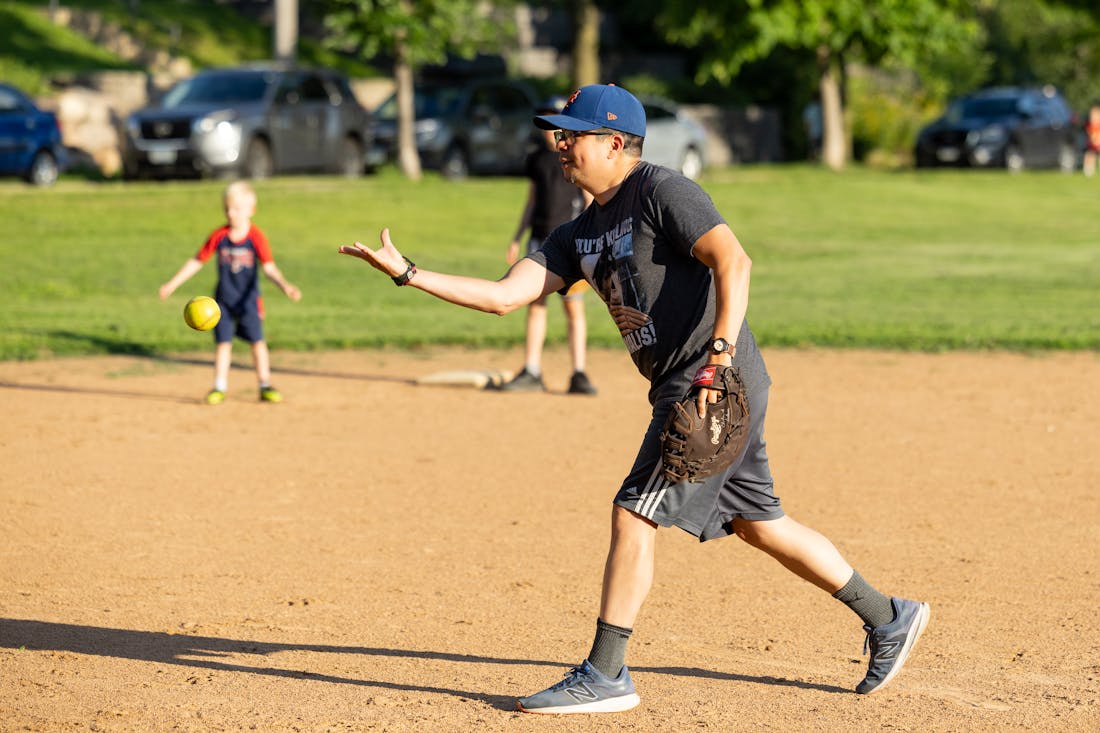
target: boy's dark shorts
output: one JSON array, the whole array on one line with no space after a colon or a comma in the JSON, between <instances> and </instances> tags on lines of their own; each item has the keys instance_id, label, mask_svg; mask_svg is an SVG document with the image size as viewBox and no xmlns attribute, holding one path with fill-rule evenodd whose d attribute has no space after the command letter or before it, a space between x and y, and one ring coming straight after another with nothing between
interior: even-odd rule
<instances>
[{"instance_id":1,"label":"boy's dark shorts","mask_svg":"<svg viewBox=\"0 0 1100 733\"><path fill-rule=\"evenodd\" d=\"M732 521L736 516L749 520L773 520L785 515L774 493L763 434L767 406L769 381L765 379L746 387L750 414L749 437L743 454L726 470L697 483L685 481L673 484L663 477L661 469L659 435L672 403L682 399L688 389L695 370L694 366L662 384L654 402L653 415L634 464L613 502L661 526L677 526L705 541L733 534Z\"/></svg>"},{"instance_id":2,"label":"boy's dark shorts","mask_svg":"<svg viewBox=\"0 0 1100 733\"><path fill-rule=\"evenodd\" d=\"M235 336L249 343L255 343L263 340L263 318L260 303L255 299L249 299L241 310L234 312L222 301L218 301L219 306L222 310L222 317L213 329L216 343L231 342Z\"/></svg>"}]
</instances>

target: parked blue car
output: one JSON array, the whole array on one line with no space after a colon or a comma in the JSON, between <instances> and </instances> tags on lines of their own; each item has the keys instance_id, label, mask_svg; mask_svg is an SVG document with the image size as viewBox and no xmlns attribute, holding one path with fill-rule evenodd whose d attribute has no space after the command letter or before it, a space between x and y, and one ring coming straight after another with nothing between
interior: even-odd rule
<instances>
[{"instance_id":1,"label":"parked blue car","mask_svg":"<svg viewBox=\"0 0 1100 733\"><path fill-rule=\"evenodd\" d=\"M56 116L51 112L40 110L30 97L11 85L0 83L0 175L18 175L34 185L46 186L53 185L66 162L65 150Z\"/></svg>"}]
</instances>

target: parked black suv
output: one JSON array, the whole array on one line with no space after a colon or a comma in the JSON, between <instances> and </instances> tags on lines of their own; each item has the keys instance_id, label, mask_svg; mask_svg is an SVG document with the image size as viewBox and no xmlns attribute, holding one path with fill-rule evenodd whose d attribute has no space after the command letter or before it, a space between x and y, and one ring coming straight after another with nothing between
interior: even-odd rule
<instances>
[{"instance_id":1,"label":"parked black suv","mask_svg":"<svg viewBox=\"0 0 1100 733\"><path fill-rule=\"evenodd\" d=\"M1005 87L987 89L953 100L943 116L920 131L915 148L915 162L918 167L949 165L984 167L1002 167L1015 171L1027 168L1056 167L1069 172L1076 168L1080 151L1079 130L1074 113L1061 95L1050 85L1037 88Z\"/></svg>"},{"instance_id":2,"label":"parked black suv","mask_svg":"<svg viewBox=\"0 0 1100 733\"><path fill-rule=\"evenodd\" d=\"M512 80L478 78L422 81L415 86L414 95L416 143L423 167L438 170L448 178L462 178L472 173L521 174L533 131L532 119L537 100L533 91L524 84ZM371 167L396 159L397 104L394 95L374 111L375 126L374 147L367 159Z\"/></svg>"},{"instance_id":3,"label":"parked black suv","mask_svg":"<svg viewBox=\"0 0 1100 733\"><path fill-rule=\"evenodd\" d=\"M366 153L371 144L370 115L357 101L345 77L331 70L294 68L271 64L208 70L176 83L157 103L134 112L127 120L123 171L128 177L230 174L250 178L261 178L280 173L315 171L357 176L364 172Z\"/></svg>"}]
</instances>

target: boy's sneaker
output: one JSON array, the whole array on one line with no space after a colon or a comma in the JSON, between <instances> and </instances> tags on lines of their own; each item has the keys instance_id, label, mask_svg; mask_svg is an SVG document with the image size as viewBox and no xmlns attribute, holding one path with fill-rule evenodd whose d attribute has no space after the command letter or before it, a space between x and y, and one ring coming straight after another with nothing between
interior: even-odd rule
<instances>
[{"instance_id":1,"label":"boy's sneaker","mask_svg":"<svg viewBox=\"0 0 1100 733\"><path fill-rule=\"evenodd\" d=\"M280 392L271 386L261 388L259 397L260 401L275 403L281 402L283 398Z\"/></svg>"},{"instance_id":2,"label":"boy's sneaker","mask_svg":"<svg viewBox=\"0 0 1100 733\"><path fill-rule=\"evenodd\" d=\"M575 371L571 378L568 393L573 394L580 394L593 395L597 394L597 390L591 383L585 372L581 371Z\"/></svg>"},{"instance_id":3,"label":"boy's sneaker","mask_svg":"<svg viewBox=\"0 0 1100 733\"><path fill-rule=\"evenodd\" d=\"M567 673L564 680L537 694L519 699L517 707L522 712L549 714L602 713L626 711L638 705L640 701L630 677L628 669L624 666L618 677L612 679L593 667L587 659Z\"/></svg>"},{"instance_id":4,"label":"boy's sneaker","mask_svg":"<svg viewBox=\"0 0 1100 733\"><path fill-rule=\"evenodd\" d=\"M535 376L524 368L511 380L501 385L499 389L503 391L544 391L545 387L540 376Z\"/></svg>"},{"instance_id":5,"label":"boy's sneaker","mask_svg":"<svg viewBox=\"0 0 1100 733\"><path fill-rule=\"evenodd\" d=\"M870 659L866 677L857 685L856 692L860 694L869 694L883 688L901 669L928 622L930 615L930 606L926 603L896 598L891 598L895 618L890 623L873 628L864 625L867 634L864 653L870 648Z\"/></svg>"},{"instance_id":6,"label":"boy's sneaker","mask_svg":"<svg viewBox=\"0 0 1100 733\"><path fill-rule=\"evenodd\" d=\"M208 392L204 398L205 403L209 405L217 405L225 401L226 396L225 392L217 389L213 389Z\"/></svg>"}]
</instances>

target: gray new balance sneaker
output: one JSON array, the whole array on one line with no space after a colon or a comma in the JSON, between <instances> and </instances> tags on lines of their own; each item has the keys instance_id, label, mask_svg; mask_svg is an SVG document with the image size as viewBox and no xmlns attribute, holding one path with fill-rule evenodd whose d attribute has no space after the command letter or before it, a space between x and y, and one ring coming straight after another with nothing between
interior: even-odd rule
<instances>
[{"instance_id":1,"label":"gray new balance sneaker","mask_svg":"<svg viewBox=\"0 0 1100 733\"><path fill-rule=\"evenodd\" d=\"M537 694L519 699L517 708L523 712L549 714L604 713L626 711L638 705L640 701L625 665L617 678L609 678L594 667L586 659L567 673L564 680Z\"/></svg>"},{"instance_id":2,"label":"gray new balance sneaker","mask_svg":"<svg viewBox=\"0 0 1100 733\"><path fill-rule=\"evenodd\" d=\"M874 628L863 626L867 634L864 652L870 647L870 658L867 674L855 689L858 694L869 694L884 688L901 669L928 622L931 608L925 603L892 597L891 601L895 618L889 623Z\"/></svg>"}]
</instances>

